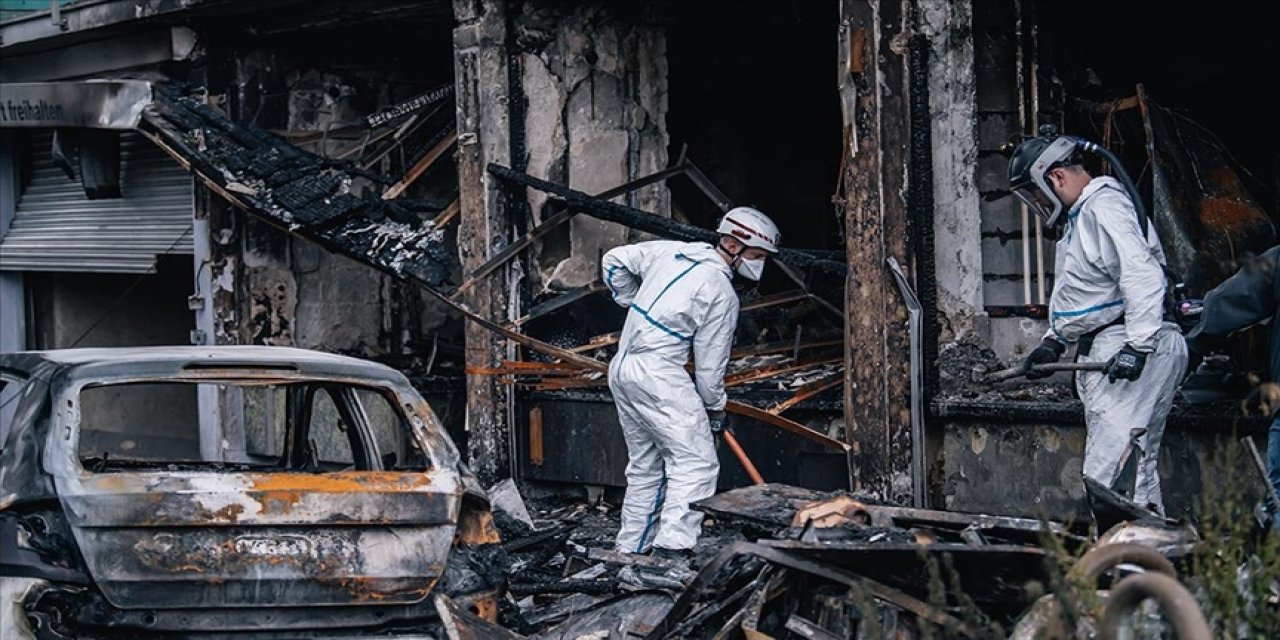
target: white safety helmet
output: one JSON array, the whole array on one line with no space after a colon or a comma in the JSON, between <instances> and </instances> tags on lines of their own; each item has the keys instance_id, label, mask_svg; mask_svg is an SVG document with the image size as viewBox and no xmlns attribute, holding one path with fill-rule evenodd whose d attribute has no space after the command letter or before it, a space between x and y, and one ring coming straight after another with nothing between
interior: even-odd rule
<instances>
[{"instance_id":1,"label":"white safety helmet","mask_svg":"<svg viewBox=\"0 0 1280 640\"><path fill-rule=\"evenodd\" d=\"M723 236L731 236L746 246L760 248L774 255L778 252L781 239L780 233L777 227L769 217L754 208L746 207L736 207L727 212L721 219L716 231Z\"/></svg>"}]
</instances>

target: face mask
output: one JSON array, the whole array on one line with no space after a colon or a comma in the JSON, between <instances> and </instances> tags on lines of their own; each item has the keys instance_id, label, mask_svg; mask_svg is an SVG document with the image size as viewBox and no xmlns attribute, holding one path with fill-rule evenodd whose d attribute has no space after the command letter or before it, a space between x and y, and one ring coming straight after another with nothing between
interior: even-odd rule
<instances>
[{"instance_id":1,"label":"face mask","mask_svg":"<svg viewBox=\"0 0 1280 640\"><path fill-rule=\"evenodd\" d=\"M753 260L743 259L739 260L736 270L738 274L747 279L754 281L759 281L762 275L766 261L763 257L759 259Z\"/></svg>"}]
</instances>

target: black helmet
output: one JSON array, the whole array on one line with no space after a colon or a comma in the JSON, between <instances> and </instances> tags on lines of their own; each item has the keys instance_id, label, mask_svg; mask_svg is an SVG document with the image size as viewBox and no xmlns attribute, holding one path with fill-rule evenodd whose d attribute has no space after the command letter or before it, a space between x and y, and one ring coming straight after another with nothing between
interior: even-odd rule
<instances>
[{"instance_id":1,"label":"black helmet","mask_svg":"<svg viewBox=\"0 0 1280 640\"><path fill-rule=\"evenodd\" d=\"M1046 225L1051 226L1058 223L1064 207L1060 199L1046 180L1046 175L1051 168L1079 163L1078 154L1083 141L1074 137L1057 135L1057 128L1047 124L1040 129L1041 136L1024 140L1014 151L1008 168L1008 177L1011 191L1032 210L1042 217Z\"/></svg>"}]
</instances>

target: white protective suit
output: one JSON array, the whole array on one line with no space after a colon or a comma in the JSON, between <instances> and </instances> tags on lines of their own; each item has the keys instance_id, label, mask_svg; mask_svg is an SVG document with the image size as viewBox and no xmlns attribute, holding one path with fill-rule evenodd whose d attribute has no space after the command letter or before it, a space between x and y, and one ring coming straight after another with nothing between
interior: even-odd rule
<instances>
[{"instance_id":1,"label":"white protective suit","mask_svg":"<svg viewBox=\"0 0 1280 640\"><path fill-rule=\"evenodd\" d=\"M1157 464L1165 422L1187 361L1186 345L1177 325L1164 321L1165 257L1153 224L1145 236L1128 195L1118 181L1110 177L1093 178L1069 213L1063 236L1056 245L1055 268L1056 278L1050 303L1050 336L1071 344L1089 332L1105 327L1096 337L1089 355L1077 357L1082 362L1107 362L1127 343L1148 355L1139 380L1110 382L1101 372L1080 372L1076 379L1077 392L1085 406L1087 434L1083 474L1111 488L1131 452L1138 456L1136 485L1131 496L1138 505L1153 505L1159 513L1164 513ZM1114 487L1128 494L1129 487ZM1106 327L1122 318L1124 323Z\"/></svg>"},{"instance_id":2,"label":"white protective suit","mask_svg":"<svg viewBox=\"0 0 1280 640\"><path fill-rule=\"evenodd\" d=\"M702 514L689 510L690 503L715 494L719 465L707 414L708 410L722 410L727 400L723 380L737 323L739 303L731 284L732 271L709 244L655 241L614 248L602 258L603 277L618 304L630 308L620 339L618 352L610 364L609 382L628 449L627 485L616 549L639 554L654 546L670 549L692 549L700 533ZM696 364L692 379L685 368L691 350Z\"/></svg>"}]
</instances>

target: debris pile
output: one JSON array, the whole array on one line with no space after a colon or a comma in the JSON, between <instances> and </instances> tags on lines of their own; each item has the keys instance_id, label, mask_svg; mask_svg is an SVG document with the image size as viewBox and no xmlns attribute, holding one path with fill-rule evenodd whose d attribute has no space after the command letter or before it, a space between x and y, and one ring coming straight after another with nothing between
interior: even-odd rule
<instances>
[{"instance_id":1,"label":"debris pile","mask_svg":"<svg viewBox=\"0 0 1280 640\"><path fill-rule=\"evenodd\" d=\"M913 509L875 503L844 492L825 493L785 485L767 484L728 491L694 505L708 516L692 563L697 574L664 588L636 587L619 578L630 567L657 567L677 576L673 562L662 557L621 553L612 548L618 524L616 510L606 505L543 500L529 509L531 526L515 513L525 508L513 486L501 488L494 514L504 534L504 558L509 564L507 593L494 624L465 612L441 596L436 603L449 638L638 638L807 637L811 638L936 637L1033 637L1075 614L1082 584L1146 590L1152 572L1176 578L1173 562L1182 561L1197 538L1193 530L1160 524L1122 525L1086 553L1088 539L1058 522ZM1176 581L1155 579L1160 595L1186 593ZM1115 606L1117 616L1132 613L1131 594ZM1083 553L1083 557L1066 573L1058 567ZM1194 625L1198 608L1178 618ZM1114 624L1105 617L1089 624ZM1069 612L1055 602L1065 597Z\"/></svg>"},{"instance_id":2,"label":"debris pile","mask_svg":"<svg viewBox=\"0 0 1280 640\"><path fill-rule=\"evenodd\" d=\"M1025 401L1046 402L1056 402L1070 400L1072 396L1069 378L1060 381L1056 378L1031 382L1021 377L996 385L984 383L983 377L994 373L1008 366L1017 366L1017 361L1004 366L991 349L968 343L956 343L947 347L938 355L939 392L934 402L956 401L977 402Z\"/></svg>"}]
</instances>

